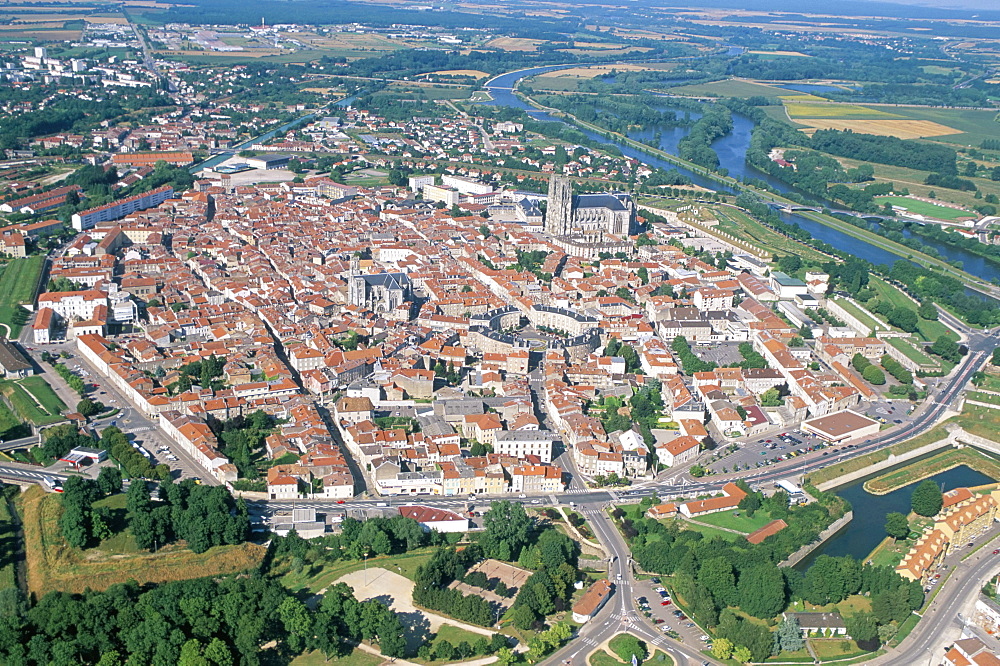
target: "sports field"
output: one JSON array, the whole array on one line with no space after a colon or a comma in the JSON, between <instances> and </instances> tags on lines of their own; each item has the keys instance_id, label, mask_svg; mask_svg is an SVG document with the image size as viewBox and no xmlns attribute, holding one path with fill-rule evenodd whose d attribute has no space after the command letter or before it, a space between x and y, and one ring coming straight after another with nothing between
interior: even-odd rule
<instances>
[{"instance_id":1,"label":"sports field","mask_svg":"<svg viewBox=\"0 0 1000 666\"><path fill-rule=\"evenodd\" d=\"M881 196L874 200L881 205L886 203L903 208L914 214L946 220L956 220L964 218L976 218L980 216L974 212L957 209L903 196Z\"/></svg>"},{"instance_id":2,"label":"sports field","mask_svg":"<svg viewBox=\"0 0 1000 666\"><path fill-rule=\"evenodd\" d=\"M29 257L12 259L4 269L0 281L0 322L10 325L11 331L10 338L16 338L20 333L22 322L17 316L17 309L21 303L30 303L34 298L45 260L43 254Z\"/></svg>"}]
</instances>

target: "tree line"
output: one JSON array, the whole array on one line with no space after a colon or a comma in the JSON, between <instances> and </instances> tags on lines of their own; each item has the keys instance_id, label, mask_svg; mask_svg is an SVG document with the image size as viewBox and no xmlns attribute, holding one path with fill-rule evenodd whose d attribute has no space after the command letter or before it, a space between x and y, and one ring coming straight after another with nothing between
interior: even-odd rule
<instances>
[{"instance_id":1,"label":"tree line","mask_svg":"<svg viewBox=\"0 0 1000 666\"><path fill-rule=\"evenodd\" d=\"M33 604L16 589L0 590L0 662L12 666L148 664L152 666L258 666L265 664L287 664L305 650L319 649L327 658L347 656L357 640L375 641L387 657L402 657L405 647L402 624L397 615L378 600L358 602L350 588L341 583L328 589L314 610L273 580L255 574L197 579L158 585L116 584L101 592L89 591L79 595L53 591Z\"/></svg>"}]
</instances>

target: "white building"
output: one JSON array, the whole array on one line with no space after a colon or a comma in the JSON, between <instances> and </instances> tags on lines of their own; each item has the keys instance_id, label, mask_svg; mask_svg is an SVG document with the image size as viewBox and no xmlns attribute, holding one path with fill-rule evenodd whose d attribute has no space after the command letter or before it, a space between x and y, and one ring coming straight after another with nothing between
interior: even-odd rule
<instances>
[{"instance_id":1,"label":"white building","mask_svg":"<svg viewBox=\"0 0 1000 666\"><path fill-rule=\"evenodd\" d=\"M529 455L538 456L542 463L547 464L551 462L554 437L549 431L502 431L495 434L493 445L495 453L522 459Z\"/></svg>"},{"instance_id":2,"label":"white building","mask_svg":"<svg viewBox=\"0 0 1000 666\"><path fill-rule=\"evenodd\" d=\"M98 290L86 290L84 291L62 292L52 292L41 295L38 300L38 308L50 308L65 319L69 320L73 319L88 320L93 318L95 309L99 306L108 306L108 295Z\"/></svg>"}]
</instances>

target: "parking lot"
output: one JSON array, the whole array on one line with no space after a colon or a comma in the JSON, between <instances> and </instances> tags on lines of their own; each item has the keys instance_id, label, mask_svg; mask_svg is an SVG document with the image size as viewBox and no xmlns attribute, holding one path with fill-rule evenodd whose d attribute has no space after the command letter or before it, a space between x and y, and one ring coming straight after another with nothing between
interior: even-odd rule
<instances>
[{"instance_id":1,"label":"parking lot","mask_svg":"<svg viewBox=\"0 0 1000 666\"><path fill-rule=\"evenodd\" d=\"M709 469L718 472L762 468L787 458L794 457L816 450L823 450L823 455L829 455L827 443L818 437L805 434L798 429L778 432L745 442L739 442L737 450L708 465ZM725 451L725 447L720 447L720 451Z\"/></svg>"},{"instance_id":2,"label":"parking lot","mask_svg":"<svg viewBox=\"0 0 1000 666\"><path fill-rule=\"evenodd\" d=\"M633 602L635 608L641 613L647 614L650 618L663 633L698 650L703 650L709 645L708 636L689 618L673 604L672 598L656 577L648 580L637 581L633 587L635 595Z\"/></svg>"}]
</instances>

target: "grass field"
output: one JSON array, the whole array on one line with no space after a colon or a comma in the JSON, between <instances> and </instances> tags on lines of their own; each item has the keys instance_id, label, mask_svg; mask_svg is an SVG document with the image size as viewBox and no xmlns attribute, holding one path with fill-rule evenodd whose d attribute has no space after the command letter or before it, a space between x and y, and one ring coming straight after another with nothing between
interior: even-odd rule
<instances>
[{"instance_id":1,"label":"grass field","mask_svg":"<svg viewBox=\"0 0 1000 666\"><path fill-rule=\"evenodd\" d=\"M22 421L18 419L6 404L0 401L0 437L4 436L12 429L22 425Z\"/></svg>"},{"instance_id":2,"label":"grass field","mask_svg":"<svg viewBox=\"0 0 1000 666\"><path fill-rule=\"evenodd\" d=\"M47 382L42 377L36 376L29 376L17 382L36 399L49 414L57 416L67 409L67 407Z\"/></svg>"},{"instance_id":3,"label":"grass field","mask_svg":"<svg viewBox=\"0 0 1000 666\"><path fill-rule=\"evenodd\" d=\"M378 666L387 660L379 656L373 655L356 648L347 657L327 659L323 653L319 651L314 651L298 656L290 662L292 666Z\"/></svg>"},{"instance_id":4,"label":"grass field","mask_svg":"<svg viewBox=\"0 0 1000 666\"><path fill-rule=\"evenodd\" d=\"M927 368L931 369L939 367L939 364L930 357L923 353L916 347L905 340L897 338L890 338L887 342L911 360Z\"/></svg>"},{"instance_id":5,"label":"grass field","mask_svg":"<svg viewBox=\"0 0 1000 666\"><path fill-rule=\"evenodd\" d=\"M955 129L955 133L935 137L939 141L978 146L984 138L1000 138L1000 124L995 121L996 112L985 110L931 108L892 107L892 113L905 118L934 122Z\"/></svg>"},{"instance_id":6,"label":"grass field","mask_svg":"<svg viewBox=\"0 0 1000 666\"><path fill-rule=\"evenodd\" d=\"M7 399L17 415L25 421L29 421L35 425L46 425L59 422L65 419L58 412L52 414L41 408L23 387L16 383L3 380L0 384L0 390Z\"/></svg>"},{"instance_id":7,"label":"grass field","mask_svg":"<svg viewBox=\"0 0 1000 666\"><path fill-rule=\"evenodd\" d=\"M918 305L894 286L875 276L869 276L869 287L875 291L879 298L889 301L896 307L902 307L916 311L919 309ZM918 319L918 332L925 341L934 341L943 334L957 339L957 334L940 321ZM929 359L931 365L938 365L935 361ZM916 358L917 362L924 363L923 359ZM919 356L924 357L922 353L918 352Z\"/></svg>"},{"instance_id":8,"label":"grass field","mask_svg":"<svg viewBox=\"0 0 1000 666\"><path fill-rule=\"evenodd\" d=\"M927 197L932 190L935 194L937 199L970 208L980 205L983 201L975 199L974 192L966 192L925 185L924 181L930 172L893 166L870 163L874 167L876 182L892 182L897 191L906 188L912 196ZM983 195L994 194L1000 197L1000 182L996 182L986 178L971 178ZM854 168L866 162L843 158L837 158L845 168Z\"/></svg>"},{"instance_id":9,"label":"grass field","mask_svg":"<svg viewBox=\"0 0 1000 666\"><path fill-rule=\"evenodd\" d=\"M845 299L832 299L845 310L856 318L865 326L872 330L883 330L886 328L881 325L866 311L852 302Z\"/></svg>"},{"instance_id":10,"label":"grass field","mask_svg":"<svg viewBox=\"0 0 1000 666\"><path fill-rule=\"evenodd\" d=\"M709 527L699 524L689 522L678 519L674 519L674 524L682 529L699 532L707 539L719 537L728 541L733 541L744 538L744 534L737 534L713 527Z\"/></svg>"},{"instance_id":11,"label":"grass field","mask_svg":"<svg viewBox=\"0 0 1000 666\"><path fill-rule=\"evenodd\" d=\"M912 213L928 217L951 221L966 218L979 218L978 213L962 210L923 201L909 197L899 196L882 196L875 199L878 204L883 205L887 203L903 208Z\"/></svg>"},{"instance_id":12,"label":"grass field","mask_svg":"<svg viewBox=\"0 0 1000 666\"><path fill-rule=\"evenodd\" d=\"M769 514L763 511L757 511L752 518L747 516L744 510L735 509L711 514L698 518L698 522L705 522L720 527L734 530L748 534L761 528L772 520Z\"/></svg>"},{"instance_id":13,"label":"grass field","mask_svg":"<svg viewBox=\"0 0 1000 666\"><path fill-rule=\"evenodd\" d=\"M776 97L795 96L794 92L767 85L739 79L728 79L728 80L699 84L679 86L669 89L673 93L696 96L707 96L724 97L728 96L741 97L759 96Z\"/></svg>"},{"instance_id":14,"label":"grass field","mask_svg":"<svg viewBox=\"0 0 1000 666\"><path fill-rule=\"evenodd\" d=\"M307 591L313 594L325 588L344 575L363 569L365 565L364 561L337 561L337 562L317 568L304 567L301 573L286 573L281 579L282 584L294 592ZM433 553L434 548L428 548L397 555L368 558L368 567L381 567L391 571L395 570L406 578L413 579L417 568L427 562Z\"/></svg>"},{"instance_id":15,"label":"grass field","mask_svg":"<svg viewBox=\"0 0 1000 666\"><path fill-rule=\"evenodd\" d=\"M11 260L4 269L0 281L0 322L7 324L11 329L10 337L15 338L19 335L22 325L16 322L15 310L21 303L30 303L34 298L44 265L45 259L43 255L17 258Z\"/></svg>"},{"instance_id":16,"label":"grass field","mask_svg":"<svg viewBox=\"0 0 1000 666\"><path fill-rule=\"evenodd\" d=\"M971 448L962 449L949 449L931 457L870 480L864 484L867 491L873 494L884 494L911 484L952 468L965 465L996 480L1000 480L1000 461L986 456Z\"/></svg>"},{"instance_id":17,"label":"grass field","mask_svg":"<svg viewBox=\"0 0 1000 666\"><path fill-rule=\"evenodd\" d=\"M967 431L979 436L996 441L1000 440L1000 410L972 405L965 405L962 414L953 420L960 425Z\"/></svg>"},{"instance_id":18,"label":"grass field","mask_svg":"<svg viewBox=\"0 0 1000 666\"><path fill-rule=\"evenodd\" d=\"M814 249L797 242L765 227L747 215L736 209L719 207L712 209L719 221L721 229L728 232L737 237L745 238L758 247L773 250L777 250L786 254L796 254L805 259L812 259L820 261L827 261L828 257Z\"/></svg>"},{"instance_id":19,"label":"grass field","mask_svg":"<svg viewBox=\"0 0 1000 666\"><path fill-rule=\"evenodd\" d=\"M215 547L201 554L195 554L181 544L174 544L161 548L155 554L137 550L128 532L94 548L83 550L70 547L60 533L57 521L63 510L59 495L45 493L40 487L34 487L22 494L22 501L29 591L41 597L49 591L58 590L70 593L81 593L86 589L102 590L112 585L133 579L140 583L160 583L244 571L258 566L266 551L263 547L252 544ZM118 495L99 502L94 506L105 504L117 512L124 504L124 495Z\"/></svg>"},{"instance_id":20,"label":"grass field","mask_svg":"<svg viewBox=\"0 0 1000 666\"><path fill-rule=\"evenodd\" d=\"M805 102L789 99L784 102L789 116L794 119L799 118L819 119L828 118L863 118L868 119L872 118L885 119L896 118L896 115L862 106L850 104L811 102Z\"/></svg>"},{"instance_id":21,"label":"grass field","mask_svg":"<svg viewBox=\"0 0 1000 666\"><path fill-rule=\"evenodd\" d=\"M499 37L488 42L485 46L506 51L536 51L539 45L543 43L543 40L525 38Z\"/></svg>"}]
</instances>

